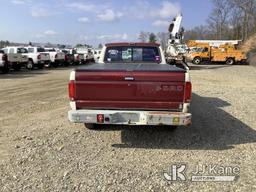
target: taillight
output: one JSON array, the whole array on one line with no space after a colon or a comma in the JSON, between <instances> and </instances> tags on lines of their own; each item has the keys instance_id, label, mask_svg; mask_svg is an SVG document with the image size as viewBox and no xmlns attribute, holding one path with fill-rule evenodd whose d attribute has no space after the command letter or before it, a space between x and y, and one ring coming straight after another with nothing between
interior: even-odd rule
<instances>
[{"instance_id":1,"label":"taillight","mask_svg":"<svg viewBox=\"0 0 256 192\"><path fill-rule=\"evenodd\" d=\"M41 59L41 55L40 53L37 57L38 61L39 60Z\"/></svg>"},{"instance_id":2,"label":"taillight","mask_svg":"<svg viewBox=\"0 0 256 192\"><path fill-rule=\"evenodd\" d=\"M69 82L69 97L71 101L74 101L75 99L75 91L76 93L75 86L75 82L76 81L72 80L70 81Z\"/></svg>"},{"instance_id":3,"label":"taillight","mask_svg":"<svg viewBox=\"0 0 256 192\"><path fill-rule=\"evenodd\" d=\"M57 55L56 53L55 58L58 58L58 54Z\"/></svg>"},{"instance_id":4,"label":"taillight","mask_svg":"<svg viewBox=\"0 0 256 192\"><path fill-rule=\"evenodd\" d=\"M185 103L189 103L191 99L192 86L191 82L185 82L185 94L184 101Z\"/></svg>"},{"instance_id":5,"label":"taillight","mask_svg":"<svg viewBox=\"0 0 256 192\"><path fill-rule=\"evenodd\" d=\"M78 56L77 54L77 60L81 59L80 58L79 54Z\"/></svg>"},{"instance_id":6,"label":"taillight","mask_svg":"<svg viewBox=\"0 0 256 192\"><path fill-rule=\"evenodd\" d=\"M69 60L68 59L68 57L65 53L65 61Z\"/></svg>"}]
</instances>

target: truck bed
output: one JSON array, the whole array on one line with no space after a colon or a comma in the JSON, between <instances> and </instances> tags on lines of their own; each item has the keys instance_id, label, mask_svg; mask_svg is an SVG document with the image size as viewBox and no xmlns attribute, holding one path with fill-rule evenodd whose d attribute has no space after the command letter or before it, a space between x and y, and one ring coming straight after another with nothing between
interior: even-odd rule
<instances>
[{"instance_id":1,"label":"truck bed","mask_svg":"<svg viewBox=\"0 0 256 192\"><path fill-rule=\"evenodd\" d=\"M170 65L150 64L120 64L116 63L114 64L95 64L76 69L75 76L75 100L77 109L115 109L142 110L158 110L179 111L182 109L184 100L185 74L185 70Z\"/></svg>"}]
</instances>

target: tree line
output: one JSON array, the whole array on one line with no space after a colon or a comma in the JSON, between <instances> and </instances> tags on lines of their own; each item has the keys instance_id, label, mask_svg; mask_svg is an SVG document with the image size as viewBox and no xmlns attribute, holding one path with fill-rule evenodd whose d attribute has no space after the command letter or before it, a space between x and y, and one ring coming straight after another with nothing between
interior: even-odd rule
<instances>
[{"instance_id":1,"label":"tree line","mask_svg":"<svg viewBox=\"0 0 256 192\"><path fill-rule=\"evenodd\" d=\"M252 35L256 33L256 0L212 0L213 8L207 20L207 24L205 25L198 26L185 32L185 39L203 39L224 40L235 39L246 40Z\"/></svg>"},{"instance_id":2,"label":"tree line","mask_svg":"<svg viewBox=\"0 0 256 192\"><path fill-rule=\"evenodd\" d=\"M198 39L219 40L232 40L236 39L241 40L246 40L252 35L256 34L256 0L211 0L213 6L212 10L210 14L206 20L206 24L204 25L197 26L189 30L185 30L184 39L185 43L188 40ZM165 48L167 44L168 38L167 27L165 32L160 32L156 34L142 31L140 33L138 39L143 42L153 42L157 41L161 43L162 47Z\"/></svg>"}]
</instances>

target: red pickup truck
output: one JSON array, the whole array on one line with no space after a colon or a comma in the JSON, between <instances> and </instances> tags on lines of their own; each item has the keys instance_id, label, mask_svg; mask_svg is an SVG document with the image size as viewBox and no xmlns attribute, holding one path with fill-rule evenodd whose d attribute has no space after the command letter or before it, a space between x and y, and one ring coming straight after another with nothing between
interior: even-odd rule
<instances>
[{"instance_id":1,"label":"red pickup truck","mask_svg":"<svg viewBox=\"0 0 256 192\"><path fill-rule=\"evenodd\" d=\"M191 84L188 70L177 67L166 63L163 52L159 44L153 43L114 43L105 45L99 60L99 63L86 66L73 70L70 75L69 90L70 105L72 109L68 113L69 121L77 123L84 123L88 129L93 129L95 124L111 124L142 125L168 125L175 126L191 124L191 115L189 112L189 108L191 97Z\"/></svg>"}]
</instances>

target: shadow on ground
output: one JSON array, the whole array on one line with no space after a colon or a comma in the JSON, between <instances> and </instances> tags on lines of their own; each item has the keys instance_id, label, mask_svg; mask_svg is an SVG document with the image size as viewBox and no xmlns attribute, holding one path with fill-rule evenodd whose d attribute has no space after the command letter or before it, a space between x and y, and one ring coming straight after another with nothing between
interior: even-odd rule
<instances>
[{"instance_id":1,"label":"shadow on ground","mask_svg":"<svg viewBox=\"0 0 256 192\"><path fill-rule=\"evenodd\" d=\"M103 127L101 130L105 131L108 130L121 130L121 143L111 145L114 147L119 148L135 148L158 149L171 149L194 150L221 150L232 149L236 145L256 142L256 131L238 119L221 109L221 107L229 106L230 104L218 98L202 97L196 94L193 94L193 101L191 107L193 117L192 118L193 124L189 127L180 127L175 130L169 129L166 127L158 127L120 126Z\"/></svg>"}]
</instances>

